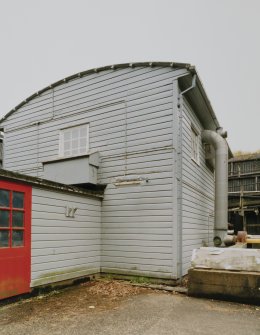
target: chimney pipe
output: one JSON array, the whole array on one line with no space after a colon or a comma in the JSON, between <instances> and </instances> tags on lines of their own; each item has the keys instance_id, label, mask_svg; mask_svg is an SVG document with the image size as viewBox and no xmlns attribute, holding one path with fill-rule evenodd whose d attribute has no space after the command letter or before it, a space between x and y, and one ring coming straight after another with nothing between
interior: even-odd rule
<instances>
[{"instance_id":1,"label":"chimney pipe","mask_svg":"<svg viewBox=\"0 0 260 335\"><path fill-rule=\"evenodd\" d=\"M215 212L214 241L215 245L221 245L224 238L227 232L228 226L227 214L228 210L228 146L224 137L228 136L226 132L224 132L222 128L218 128L217 132L209 130L204 130L202 133L202 141L206 143L210 144L214 147L215 151Z\"/></svg>"}]
</instances>

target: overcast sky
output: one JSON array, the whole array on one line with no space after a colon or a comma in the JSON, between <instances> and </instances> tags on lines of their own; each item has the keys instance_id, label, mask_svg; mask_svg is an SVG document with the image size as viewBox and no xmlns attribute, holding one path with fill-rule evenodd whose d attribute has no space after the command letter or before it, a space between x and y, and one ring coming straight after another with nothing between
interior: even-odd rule
<instances>
[{"instance_id":1,"label":"overcast sky","mask_svg":"<svg viewBox=\"0 0 260 335\"><path fill-rule=\"evenodd\" d=\"M51 83L78 72L96 67L127 62L144 61L170 61L190 63L196 67L220 123L229 132L228 141L232 150L253 151L260 149L260 110L259 106L260 70L260 0L74 0L0 0L0 39L1 43L0 100L0 116L5 114L27 97Z\"/></svg>"}]
</instances>

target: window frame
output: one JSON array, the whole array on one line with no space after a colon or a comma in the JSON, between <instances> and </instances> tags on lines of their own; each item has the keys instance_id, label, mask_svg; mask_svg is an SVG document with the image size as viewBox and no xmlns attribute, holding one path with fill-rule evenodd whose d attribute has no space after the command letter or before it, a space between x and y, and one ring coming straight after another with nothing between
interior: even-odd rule
<instances>
[{"instance_id":1,"label":"window frame","mask_svg":"<svg viewBox=\"0 0 260 335\"><path fill-rule=\"evenodd\" d=\"M84 123L86 124L82 124L64 128L59 130L59 157L62 158L68 158L73 157L82 156L89 153L89 123ZM80 145L77 146L77 152L73 154L72 151L73 150L71 146L72 144L72 138L70 138L70 154L66 154L65 151L65 140L64 136L66 132L75 130L76 129L84 129L82 128L86 128L87 133L86 136L86 147L84 151L85 152L80 152ZM79 141L81 137L79 136L75 139L78 141Z\"/></svg>"},{"instance_id":2,"label":"window frame","mask_svg":"<svg viewBox=\"0 0 260 335\"><path fill-rule=\"evenodd\" d=\"M192 124L191 126L191 158L196 164L200 165L200 154L199 137L199 132Z\"/></svg>"},{"instance_id":3,"label":"window frame","mask_svg":"<svg viewBox=\"0 0 260 335\"><path fill-rule=\"evenodd\" d=\"M8 192L8 204L0 206L1 211L5 211L8 212L8 225L0 227L0 232L8 232L8 245L4 246L0 246L0 253L3 255L4 250L9 250L22 249L30 244L31 226L30 228L31 216L31 188L27 186L23 185L14 185L13 183L2 181L0 181L0 190ZM23 194L23 207L15 207L14 202L14 193L19 193ZM23 214L21 227L13 223L14 219L13 214L18 212ZM22 232L23 237L22 240L22 244L16 245L13 239L14 234L19 231Z\"/></svg>"}]
</instances>

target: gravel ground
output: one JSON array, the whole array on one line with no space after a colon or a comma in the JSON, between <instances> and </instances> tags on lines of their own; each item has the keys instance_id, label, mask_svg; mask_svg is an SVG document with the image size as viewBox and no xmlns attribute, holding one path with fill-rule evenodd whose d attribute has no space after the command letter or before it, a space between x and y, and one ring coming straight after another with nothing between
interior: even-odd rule
<instances>
[{"instance_id":1,"label":"gravel ground","mask_svg":"<svg viewBox=\"0 0 260 335\"><path fill-rule=\"evenodd\" d=\"M226 302L192 298L184 295L145 288L137 287L121 281L102 280L94 282L86 283L59 291L54 291L48 294L0 306L0 334L7 335L17 334L22 335L61 335L95 335L103 333L107 335L131 335L163 335L174 334L181 335L192 334L209 335L224 331L231 335L247 334L254 335L260 335L260 307Z\"/></svg>"}]
</instances>

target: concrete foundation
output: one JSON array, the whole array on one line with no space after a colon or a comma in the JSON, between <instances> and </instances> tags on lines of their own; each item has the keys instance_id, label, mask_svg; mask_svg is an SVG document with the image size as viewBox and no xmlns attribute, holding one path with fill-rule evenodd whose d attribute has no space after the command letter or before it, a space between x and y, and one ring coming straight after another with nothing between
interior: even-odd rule
<instances>
[{"instance_id":1,"label":"concrete foundation","mask_svg":"<svg viewBox=\"0 0 260 335\"><path fill-rule=\"evenodd\" d=\"M194 269L189 269L188 295L192 296L213 298L245 302L260 305L260 272L249 272L241 271L239 272L223 270L205 269Z\"/></svg>"}]
</instances>

